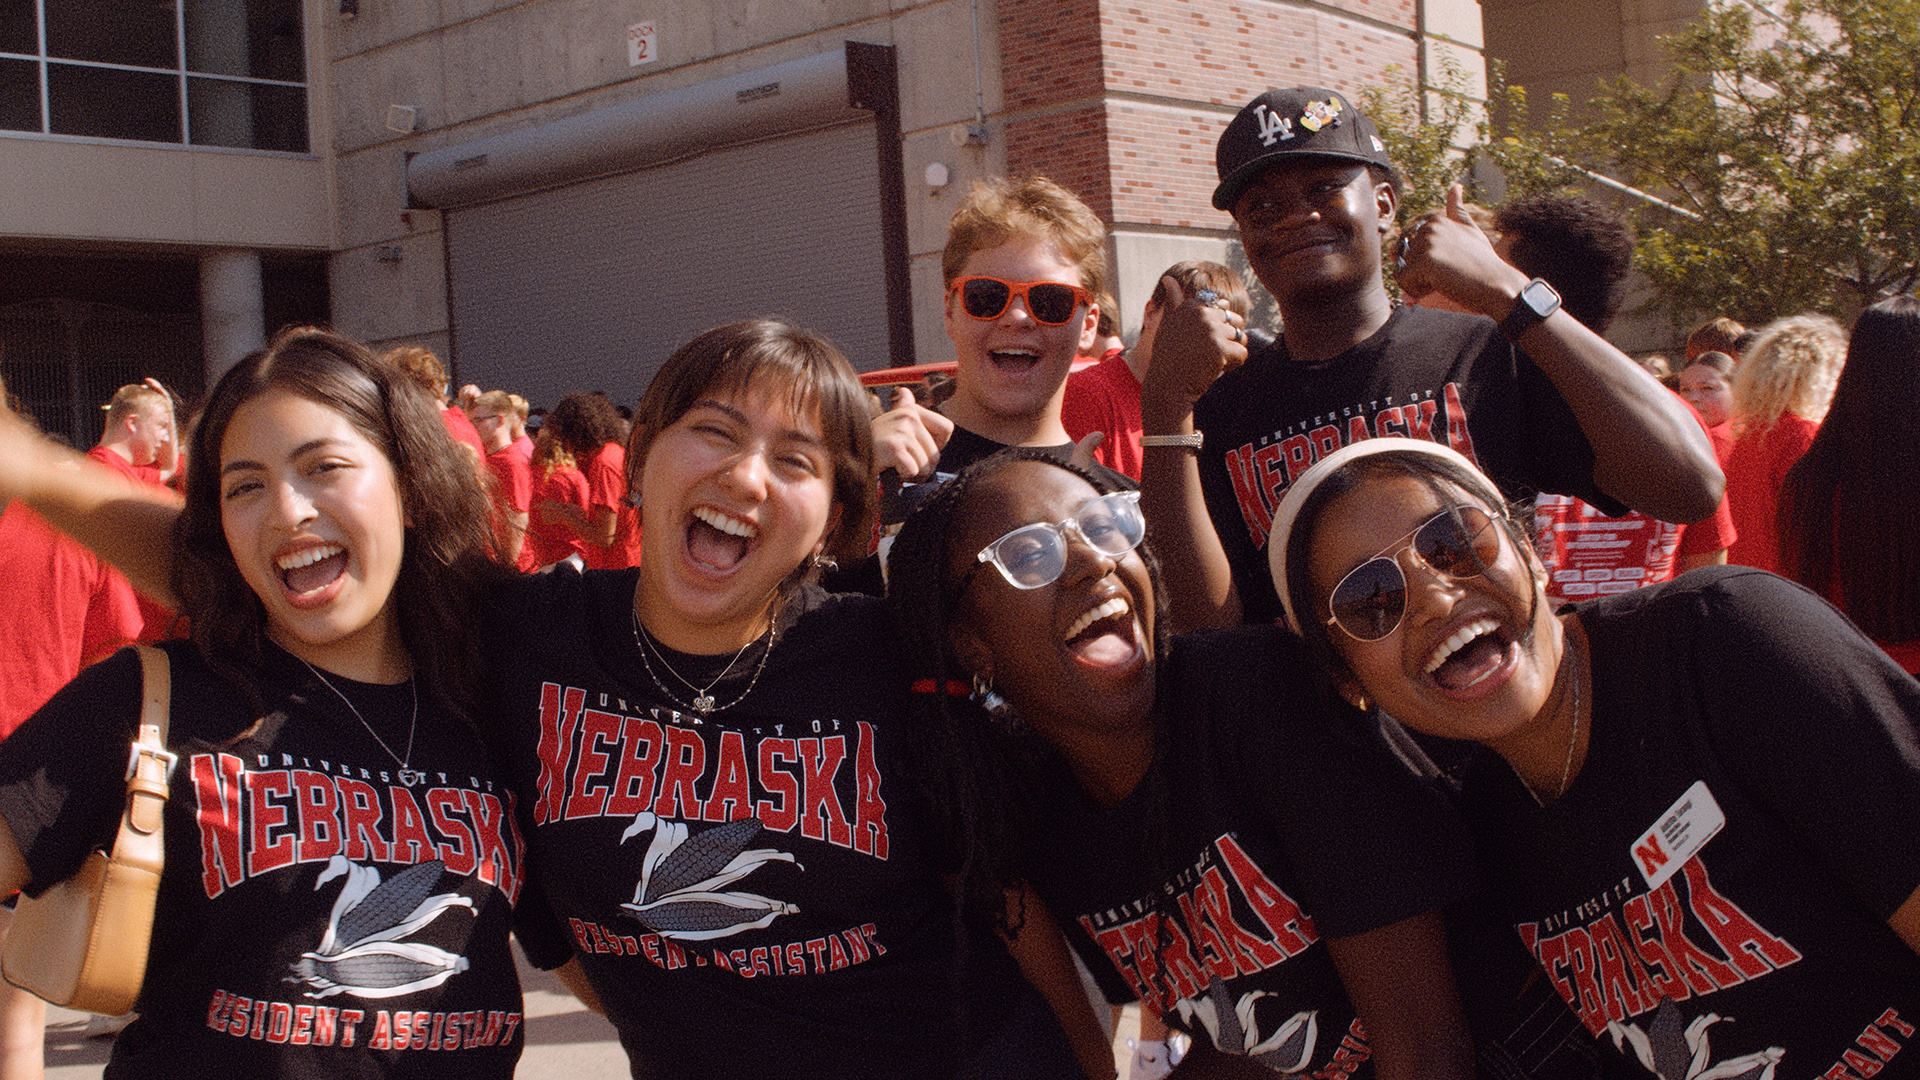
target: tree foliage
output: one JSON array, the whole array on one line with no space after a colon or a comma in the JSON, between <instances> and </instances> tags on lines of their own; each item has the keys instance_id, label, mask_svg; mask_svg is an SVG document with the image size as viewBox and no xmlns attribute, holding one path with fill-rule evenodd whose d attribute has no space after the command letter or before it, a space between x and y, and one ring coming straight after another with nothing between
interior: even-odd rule
<instances>
[{"instance_id":1,"label":"tree foliage","mask_svg":"<svg viewBox=\"0 0 1920 1080\"><path fill-rule=\"evenodd\" d=\"M1577 134L1599 171L1659 194L1699 216L1643 213L1639 223L1641 269L1682 307L1728 314L1750 324L1811 309L1846 319L1885 294L1910 290L1920 274L1920 19L1920 0L1790 0L1776 23L1737 3L1716 3L1686 30L1666 40L1674 55L1673 75L1659 88L1618 80L1594 102L1598 117Z\"/></svg>"},{"instance_id":2,"label":"tree foliage","mask_svg":"<svg viewBox=\"0 0 1920 1080\"><path fill-rule=\"evenodd\" d=\"M1790 0L1769 17L1736 0L1710 0L1706 11L1684 30L1664 40L1674 59L1668 77L1656 87L1621 78L1597 90L1585 122L1572 119L1571 102L1556 94L1538 116L1523 87L1504 85L1496 66L1489 95L1496 107L1476 120L1470 82L1456 64L1443 63L1435 85L1363 94L1408 182L1407 213L1419 213L1481 154L1505 172L1507 193L1593 189L1582 168L1646 191L1683 212L1640 199L1627 202L1639 239L1637 263L1679 318L1689 313L1728 314L1752 326L1786 314L1818 310L1847 321L1879 297L1914 289L1920 272L1920 0Z\"/></svg>"}]
</instances>

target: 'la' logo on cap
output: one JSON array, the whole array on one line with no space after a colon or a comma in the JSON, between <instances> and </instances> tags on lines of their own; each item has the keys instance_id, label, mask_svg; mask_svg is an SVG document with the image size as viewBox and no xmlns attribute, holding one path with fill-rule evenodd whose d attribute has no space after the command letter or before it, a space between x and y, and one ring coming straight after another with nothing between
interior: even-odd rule
<instances>
[{"instance_id":1,"label":"'la' logo on cap","mask_svg":"<svg viewBox=\"0 0 1920 1080\"><path fill-rule=\"evenodd\" d=\"M1289 140L1295 137L1290 119L1272 112L1263 104L1256 107L1256 120L1262 144L1270 147L1280 140Z\"/></svg>"}]
</instances>

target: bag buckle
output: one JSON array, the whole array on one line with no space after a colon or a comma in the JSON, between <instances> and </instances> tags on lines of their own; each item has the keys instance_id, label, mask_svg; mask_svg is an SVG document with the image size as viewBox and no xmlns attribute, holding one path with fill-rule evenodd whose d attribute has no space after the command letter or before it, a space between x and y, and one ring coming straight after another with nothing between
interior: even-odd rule
<instances>
[{"instance_id":1,"label":"bag buckle","mask_svg":"<svg viewBox=\"0 0 1920 1080\"><path fill-rule=\"evenodd\" d=\"M135 777L141 759L146 756L158 762L165 768L165 782L170 785L178 759L177 754L163 748L135 741L131 745L125 779L130 780Z\"/></svg>"}]
</instances>

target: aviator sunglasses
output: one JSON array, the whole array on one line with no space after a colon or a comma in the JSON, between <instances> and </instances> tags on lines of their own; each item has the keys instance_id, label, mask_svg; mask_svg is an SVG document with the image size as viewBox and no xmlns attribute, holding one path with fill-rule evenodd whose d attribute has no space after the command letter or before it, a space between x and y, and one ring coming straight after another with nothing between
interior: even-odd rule
<instances>
[{"instance_id":1,"label":"aviator sunglasses","mask_svg":"<svg viewBox=\"0 0 1920 1080\"><path fill-rule=\"evenodd\" d=\"M1404 547L1410 547L1416 558L1432 571L1457 579L1478 577L1500 557L1499 530L1489 529L1493 519L1478 507L1464 505L1443 510L1345 575L1334 588L1329 599L1330 615L1327 626L1336 626L1358 641L1371 642L1385 638L1398 627L1406 611L1408 583L1396 555Z\"/></svg>"},{"instance_id":2,"label":"aviator sunglasses","mask_svg":"<svg viewBox=\"0 0 1920 1080\"><path fill-rule=\"evenodd\" d=\"M1118 557L1136 548L1144 539L1145 523L1138 505L1138 491L1123 491L1096 497L1082 506L1075 516L1057 524L1037 523L1013 529L982 549L976 556L977 564L969 570L969 575L982 564L993 564L1011 586L1024 590L1040 588L1057 580L1065 570L1067 559L1067 538L1070 533L1104 556Z\"/></svg>"},{"instance_id":3,"label":"aviator sunglasses","mask_svg":"<svg viewBox=\"0 0 1920 1080\"><path fill-rule=\"evenodd\" d=\"M997 319L1003 315L1015 296L1021 297L1036 322L1056 326L1070 322L1081 305L1093 305L1092 296L1086 289L1058 282L1011 282L988 276L971 276L958 279L952 288L960 294L962 310L973 318L984 321Z\"/></svg>"}]
</instances>

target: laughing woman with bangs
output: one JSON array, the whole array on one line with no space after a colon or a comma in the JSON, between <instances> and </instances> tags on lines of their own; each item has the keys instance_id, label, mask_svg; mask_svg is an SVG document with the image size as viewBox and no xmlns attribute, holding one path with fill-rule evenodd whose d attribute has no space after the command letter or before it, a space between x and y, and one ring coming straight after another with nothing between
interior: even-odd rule
<instances>
[{"instance_id":1,"label":"laughing woman with bangs","mask_svg":"<svg viewBox=\"0 0 1920 1080\"><path fill-rule=\"evenodd\" d=\"M1492 749L1463 775L1463 804L1484 854L1490 900L1603 1051L1665 1080L1920 1076L1920 1055L1908 1048L1920 1021L1920 685L1812 592L1750 567L1705 567L1663 584L1552 609L1545 598L1543 568L1491 482L1461 455L1432 442L1378 438L1324 457L1297 480L1275 516L1270 561L1288 616L1344 695L1369 698L1411 729Z\"/></svg>"}]
</instances>

